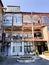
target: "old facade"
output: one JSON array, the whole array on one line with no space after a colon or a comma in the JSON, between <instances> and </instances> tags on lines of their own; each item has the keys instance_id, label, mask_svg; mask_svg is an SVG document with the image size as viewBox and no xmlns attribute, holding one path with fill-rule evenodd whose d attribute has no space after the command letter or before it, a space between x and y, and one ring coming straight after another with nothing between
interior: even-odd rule
<instances>
[{"instance_id":1,"label":"old facade","mask_svg":"<svg viewBox=\"0 0 49 65\"><path fill-rule=\"evenodd\" d=\"M3 9L3 5L1 0L0 1L0 51L1 53L1 49L2 41L2 21Z\"/></svg>"},{"instance_id":2,"label":"old facade","mask_svg":"<svg viewBox=\"0 0 49 65\"><path fill-rule=\"evenodd\" d=\"M2 44L3 42L3 47L2 51L4 55L20 55L31 54L29 55L33 54L33 52L37 50L39 54L43 54L41 53L47 50L49 50L49 34L48 36L49 32L49 13L45 13L33 12L21 12L20 10L20 6L8 6L2 17L3 17L2 22L1 26L2 24L2 28L3 32L2 30L3 36L3 40Z\"/></svg>"}]
</instances>

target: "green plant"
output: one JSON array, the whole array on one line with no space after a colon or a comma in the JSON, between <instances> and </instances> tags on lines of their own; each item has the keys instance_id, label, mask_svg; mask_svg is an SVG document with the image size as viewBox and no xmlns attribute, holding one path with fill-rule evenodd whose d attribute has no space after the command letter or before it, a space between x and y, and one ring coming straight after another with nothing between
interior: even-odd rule
<instances>
[{"instance_id":1,"label":"green plant","mask_svg":"<svg viewBox=\"0 0 49 65\"><path fill-rule=\"evenodd\" d=\"M49 49L48 51L44 51L44 53L49 53Z\"/></svg>"}]
</instances>

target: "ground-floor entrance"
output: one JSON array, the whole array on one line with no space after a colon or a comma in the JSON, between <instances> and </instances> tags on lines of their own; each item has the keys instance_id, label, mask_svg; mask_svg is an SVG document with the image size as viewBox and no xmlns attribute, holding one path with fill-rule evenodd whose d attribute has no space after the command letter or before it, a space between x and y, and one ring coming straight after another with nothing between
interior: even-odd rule
<instances>
[{"instance_id":1,"label":"ground-floor entrance","mask_svg":"<svg viewBox=\"0 0 49 65\"><path fill-rule=\"evenodd\" d=\"M35 45L37 50L39 54L42 54L43 52L48 50L48 47L46 42L35 42Z\"/></svg>"},{"instance_id":2,"label":"ground-floor entrance","mask_svg":"<svg viewBox=\"0 0 49 65\"><path fill-rule=\"evenodd\" d=\"M29 42L28 41L24 42L11 42L11 55L21 55L32 54L33 52L33 42Z\"/></svg>"},{"instance_id":3,"label":"ground-floor entrance","mask_svg":"<svg viewBox=\"0 0 49 65\"><path fill-rule=\"evenodd\" d=\"M40 55L41 54L45 51L48 50L47 43L45 42L30 42L26 41L24 42L10 42L10 45L7 47L6 45L4 49L6 49L4 51L5 55L20 55L33 54L33 52L36 52L36 49Z\"/></svg>"}]
</instances>

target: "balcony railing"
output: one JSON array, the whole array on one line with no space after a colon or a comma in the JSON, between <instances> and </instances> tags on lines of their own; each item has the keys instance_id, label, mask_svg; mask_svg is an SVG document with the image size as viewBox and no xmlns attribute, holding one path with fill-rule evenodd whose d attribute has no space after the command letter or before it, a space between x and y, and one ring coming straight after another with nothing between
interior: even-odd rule
<instances>
[{"instance_id":1,"label":"balcony railing","mask_svg":"<svg viewBox=\"0 0 49 65\"><path fill-rule=\"evenodd\" d=\"M16 35L17 36L12 36L13 40L16 39L22 39L22 36Z\"/></svg>"},{"instance_id":2,"label":"balcony railing","mask_svg":"<svg viewBox=\"0 0 49 65\"><path fill-rule=\"evenodd\" d=\"M22 23L23 27L32 27L32 23L23 23L23 25Z\"/></svg>"},{"instance_id":3,"label":"balcony railing","mask_svg":"<svg viewBox=\"0 0 49 65\"><path fill-rule=\"evenodd\" d=\"M8 42L11 40L10 37L5 37L5 41Z\"/></svg>"},{"instance_id":4,"label":"balcony railing","mask_svg":"<svg viewBox=\"0 0 49 65\"><path fill-rule=\"evenodd\" d=\"M20 37L14 36L10 37L12 38L8 37L5 38L6 42L17 41L47 41L42 37L31 37L33 36L29 37L24 37L18 36Z\"/></svg>"}]
</instances>

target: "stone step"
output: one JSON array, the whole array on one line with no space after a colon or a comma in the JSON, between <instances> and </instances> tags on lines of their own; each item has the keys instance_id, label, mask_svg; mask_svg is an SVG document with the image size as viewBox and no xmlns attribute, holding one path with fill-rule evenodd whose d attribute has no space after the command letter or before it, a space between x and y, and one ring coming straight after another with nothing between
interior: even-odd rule
<instances>
[{"instance_id":1,"label":"stone step","mask_svg":"<svg viewBox=\"0 0 49 65\"><path fill-rule=\"evenodd\" d=\"M21 60L17 59L18 62L35 62L35 59L23 60Z\"/></svg>"}]
</instances>

